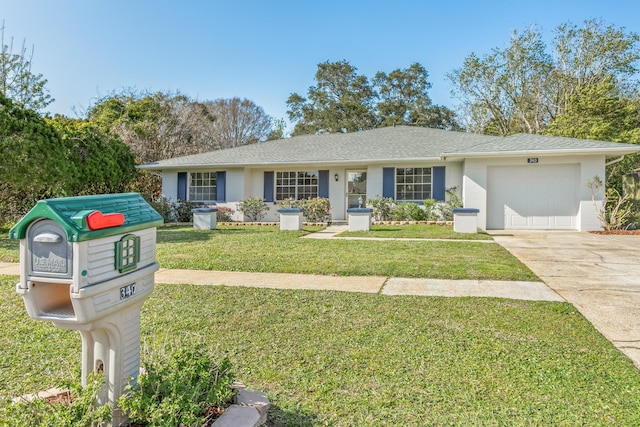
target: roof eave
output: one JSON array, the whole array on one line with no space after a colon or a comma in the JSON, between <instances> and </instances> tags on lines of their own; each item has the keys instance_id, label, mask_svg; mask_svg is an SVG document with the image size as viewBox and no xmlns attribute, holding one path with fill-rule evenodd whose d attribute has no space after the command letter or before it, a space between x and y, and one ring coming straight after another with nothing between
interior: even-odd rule
<instances>
[{"instance_id":1,"label":"roof eave","mask_svg":"<svg viewBox=\"0 0 640 427\"><path fill-rule=\"evenodd\" d=\"M462 158L475 158L498 157L530 156L537 155L552 155L556 156L583 155L604 154L610 157L631 154L640 152L640 145L632 148L623 147L614 149L610 148L573 149L555 150L529 150L484 152L480 153L476 152L469 152L443 153L441 157L445 159Z\"/></svg>"},{"instance_id":2,"label":"roof eave","mask_svg":"<svg viewBox=\"0 0 640 427\"><path fill-rule=\"evenodd\" d=\"M164 165L160 164L152 165L153 164L138 165L137 168L145 170L153 170L157 171L205 168L235 168L268 167L277 167L303 165L311 164L324 166L325 165L341 166L379 164L386 164L390 162L427 162L440 161L445 160L440 156L433 156L429 157L396 158L382 159L361 159L355 160L343 159L321 160L315 160L311 159L307 160L272 162L231 163L186 163L177 165L173 164Z\"/></svg>"}]
</instances>

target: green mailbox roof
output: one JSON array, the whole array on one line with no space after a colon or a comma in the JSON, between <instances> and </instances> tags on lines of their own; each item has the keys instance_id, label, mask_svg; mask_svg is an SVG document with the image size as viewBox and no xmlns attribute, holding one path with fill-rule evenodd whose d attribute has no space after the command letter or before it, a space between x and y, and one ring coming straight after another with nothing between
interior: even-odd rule
<instances>
[{"instance_id":1,"label":"green mailbox roof","mask_svg":"<svg viewBox=\"0 0 640 427\"><path fill-rule=\"evenodd\" d=\"M41 200L10 230L9 237L13 239L21 239L25 238L27 228L33 221L44 218L53 220L60 224L65 230L69 241L78 242L120 234L157 226L163 224L163 218L137 193L122 193L72 197ZM120 213L124 215L124 223L118 226L93 230L88 228L86 218L93 211L98 211L104 214Z\"/></svg>"}]
</instances>

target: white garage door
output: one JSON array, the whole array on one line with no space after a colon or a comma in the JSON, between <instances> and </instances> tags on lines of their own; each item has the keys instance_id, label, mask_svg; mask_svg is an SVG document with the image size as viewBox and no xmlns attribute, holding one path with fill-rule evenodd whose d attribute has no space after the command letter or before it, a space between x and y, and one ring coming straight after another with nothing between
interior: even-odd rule
<instances>
[{"instance_id":1,"label":"white garage door","mask_svg":"<svg viewBox=\"0 0 640 427\"><path fill-rule=\"evenodd\" d=\"M487 228L492 229L576 229L576 217L578 213L579 201L578 191L579 171L579 165L542 165L537 164L515 167L490 167L488 171L487 194Z\"/></svg>"}]
</instances>

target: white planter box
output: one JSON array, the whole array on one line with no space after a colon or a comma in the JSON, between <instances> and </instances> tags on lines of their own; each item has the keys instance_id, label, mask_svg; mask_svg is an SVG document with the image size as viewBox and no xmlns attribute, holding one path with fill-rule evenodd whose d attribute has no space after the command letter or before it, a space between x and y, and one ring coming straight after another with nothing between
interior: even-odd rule
<instances>
[{"instance_id":1,"label":"white planter box","mask_svg":"<svg viewBox=\"0 0 640 427\"><path fill-rule=\"evenodd\" d=\"M193 216L193 225L194 229L215 229L217 225L217 208L197 208L192 210Z\"/></svg>"},{"instance_id":2,"label":"white planter box","mask_svg":"<svg viewBox=\"0 0 640 427\"><path fill-rule=\"evenodd\" d=\"M372 208L351 208L347 210L349 231L370 231Z\"/></svg>"},{"instance_id":3,"label":"white planter box","mask_svg":"<svg viewBox=\"0 0 640 427\"><path fill-rule=\"evenodd\" d=\"M460 233L476 233L478 226L477 216L479 212L479 209L471 208L457 208L453 209L454 221L454 231Z\"/></svg>"},{"instance_id":4,"label":"white planter box","mask_svg":"<svg viewBox=\"0 0 640 427\"><path fill-rule=\"evenodd\" d=\"M284 208L278 210L280 217L280 230L301 230L303 226L303 214L302 209L296 208Z\"/></svg>"}]
</instances>

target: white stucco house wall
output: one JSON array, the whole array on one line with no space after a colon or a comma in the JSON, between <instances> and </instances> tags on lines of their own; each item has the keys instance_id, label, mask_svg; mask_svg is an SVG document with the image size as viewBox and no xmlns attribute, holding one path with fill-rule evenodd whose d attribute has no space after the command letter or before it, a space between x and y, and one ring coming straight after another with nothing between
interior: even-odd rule
<instances>
[{"instance_id":1,"label":"white stucco house wall","mask_svg":"<svg viewBox=\"0 0 640 427\"><path fill-rule=\"evenodd\" d=\"M604 180L606 163L616 161L628 154L640 152L639 145L524 134L500 137L417 127L397 126L344 134L307 135L148 163L139 168L162 173L162 195L168 199L212 203L235 210L235 219L242 219L241 213L236 211L236 204L249 197L262 197L271 207L266 221L278 221L276 202L289 198L328 197L332 205L332 219L345 220L348 207L357 207L359 202L378 196L419 203L426 199L446 200L446 190L456 186L466 208L479 208L478 226L483 229L560 229L585 231L601 229L590 189L584 183L597 175ZM600 194L596 202L603 201Z\"/></svg>"}]
</instances>

